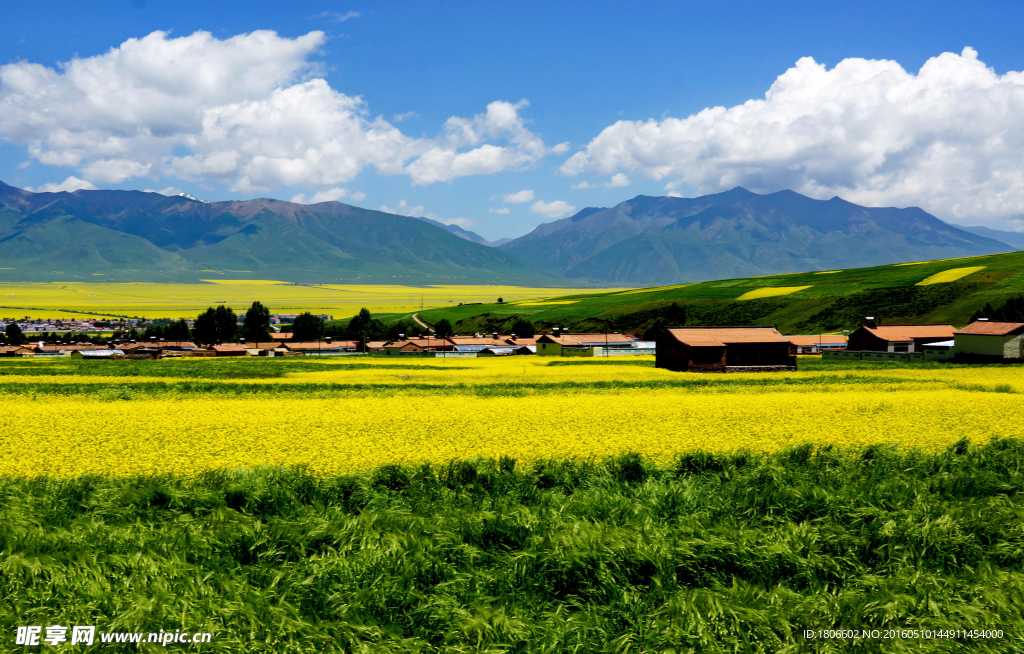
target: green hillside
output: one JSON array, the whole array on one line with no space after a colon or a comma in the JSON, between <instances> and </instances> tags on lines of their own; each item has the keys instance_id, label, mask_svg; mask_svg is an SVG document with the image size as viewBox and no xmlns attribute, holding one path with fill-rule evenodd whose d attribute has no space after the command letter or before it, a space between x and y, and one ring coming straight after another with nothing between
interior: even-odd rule
<instances>
[{"instance_id":1,"label":"green hillside","mask_svg":"<svg viewBox=\"0 0 1024 654\"><path fill-rule=\"evenodd\" d=\"M223 278L276 279L298 283L423 284L507 284L533 286L565 286L567 279L508 252L465 239L437 223L331 202L304 205L265 198L239 202L206 202L135 191L76 191L72 193L33 193L0 184L0 281L21 282L86 279L101 272L109 282L197 282L216 270Z\"/></svg>"},{"instance_id":2,"label":"green hillside","mask_svg":"<svg viewBox=\"0 0 1024 654\"><path fill-rule=\"evenodd\" d=\"M982 256L842 270L734 279L579 296L515 303L462 306L425 311L419 316L429 324L446 317L460 332L508 328L516 318L525 317L539 327L561 326L583 330L599 330L609 327L616 331L634 332L643 330L660 317L673 324L704 325L776 325L785 333L812 333L856 328L865 315L874 315L886 325L913 322L966 324L972 315L987 303L998 305L1013 296L1024 294L1024 251ZM920 284L934 275L956 270L964 275L950 281ZM770 296L771 292L803 287L783 295ZM768 296L740 299L761 293ZM948 272L950 279L958 273Z\"/></svg>"}]
</instances>

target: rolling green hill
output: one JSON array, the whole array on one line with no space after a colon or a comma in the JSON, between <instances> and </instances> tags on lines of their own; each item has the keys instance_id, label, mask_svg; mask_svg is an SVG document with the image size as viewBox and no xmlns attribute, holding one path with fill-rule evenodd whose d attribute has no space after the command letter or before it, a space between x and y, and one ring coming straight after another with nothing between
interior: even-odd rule
<instances>
[{"instance_id":1,"label":"rolling green hill","mask_svg":"<svg viewBox=\"0 0 1024 654\"><path fill-rule=\"evenodd\" d=\"M617 286L671 284L723 278L869 266L910 261L991 254L1015 249L988 234L980 235L956 228L917 208L873 208L856 205L836 197L824 202L788 190L761 196L738 187L730 191L696 198L638 196L609 209L588 208L571 217L543 225L519 239L503 244L501 248L570 278Z\"/></svg>"},{"instance_id":2,"label":"rolling green hill","mask_svg":"<svg viewBox=\"0 0 1024 654\"><path fill-rule=\"evenodd\" d=\"M459 237L442 226L411 218L330 202L307 205L268 199L234 202L212 202L133 191L82 191L54 193L33 193L0 184L0 281L18 282L64 280L104 273L106 281L169 281L194 282L217 270L225 278L258 278L297 282L385 284L456 284L567 285L565 278L509 253Z\"/></svg>"},{"instance_id":3,"label":"rolling green hill","mask_svg":"<svg viewBox=\"0 0 1024 654\"><path fill-rule=\"evenodd\" d=\"M1012 297L1024 294L1024 251L1001 254L842 270L734 279L600 294L501 304L473 305L425 311L419 316L430 324L445 317L461 332L508 328L516 318L524 317L543 327L561 326L582 330L611 329L622 332L640 332L660 317L673 324L693 325L776 325L785 333L812 333L856 328L865 314L875 316L885 325L914 322L966 324L972 315L987 303L997 305ZM945 273L948 280L931 283L938 274Z\"/></svg>"}]
</instances>

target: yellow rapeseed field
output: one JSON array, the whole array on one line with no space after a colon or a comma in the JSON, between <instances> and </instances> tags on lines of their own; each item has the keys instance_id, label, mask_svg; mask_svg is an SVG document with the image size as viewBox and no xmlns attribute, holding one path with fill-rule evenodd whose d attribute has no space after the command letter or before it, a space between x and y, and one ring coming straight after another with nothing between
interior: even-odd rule
<instances>
[{"instance_id":1,"label":"yellow rapeseed field","mask_svg":"<svg viewBox=\"0 0 1024 654\"><path fill-rule=\"evenodd\" d=\"M478 285L442 285L419 287L396 285L299 285L270 280L224 280L212 279L202 284L111 283L96 282L0 283L0 318L61 318L119 316L158 318L194 317L209 306L223 303L237 312L244 311L254 299L263 302L275 313L300 313L306 311L334 316L339 319L353 316L364 306L374 313L404 313L462 303L494 303L500 296L505 302L601 292L608 289L563 289Z\"/></svg>"},{"instance_id":2,"label":"yellow rapeseed field","mask_svg":"<svg viewBox=\"0 0 1024 654\"><path fill-rule=\"evenodd\" d=\"M765 287L752 290L741 295L736 299L741 300L746 300L789 295L812 287L809 285L803 286L777 287Z\"/></svg>"},{"instance_id":3,"label":"yellow rapeseed field","mask_svg":"<svg viewBox=\"0 0 1024 654\"><path fill-rule=\"evenodd\" d=\"M301 362L304 369L269 377L259 372L292 362L200 360L137 362L130 377L118 373L116 362L88 362L80 368L65 361L0 362L0 473L20 476L163 473L192 474L208 469L301 464L325 473L361 470L389 462L420 463L508 455L523 460L552 457L599 457L633 450L663 461L682 451L746 449L765 452L807 442L852 447L885 442L935 451L963 437L980 442L995 437L1019 436L1024 378L1016 368L812 370L781 374L699 375L596 359L562 366L558 360L530 356L489 359L347 358Z\"/></svg>"},{"instance_id":4,"label":"yellow rapeseed field","mask_svg":"<svg viewBox=\"0 0 1024 654\"><path fill-rule=\"evenodd\" d=\"M932 275L917 283L918 286L929 285L940 283L945 283L955 281L973 273L983 270L986 266L977 266L975 267L966 267L949 269Z\"/></svg>"}]
</instances>

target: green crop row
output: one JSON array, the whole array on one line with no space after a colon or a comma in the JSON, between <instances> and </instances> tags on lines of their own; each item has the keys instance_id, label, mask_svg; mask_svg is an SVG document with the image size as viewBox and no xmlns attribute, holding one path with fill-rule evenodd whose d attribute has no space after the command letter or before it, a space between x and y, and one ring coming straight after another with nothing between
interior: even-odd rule
<instances>
[{"instance_id":1,"label":"green crop row","mask_svg":"<svg viewBox=\"0 0 1024 654\"><path fill-rule=\"evenodd\" d=\"M298 469L215 471L192 477L37 479L0 478L0 621L6 652L18 625L96 625L99 631L207 630L213 637L203 652L800 652L878 651L893 652L1012 652L1024 634L1024 511L1021 500L1024 441L1002 440L975 447L963 442L935 454L876 447L853 451L803 446L771 455L690 453L661 468L633 453L605 460L539 461L524 467L511 459L456 461L436 467L387 465L358 475L323 477ZM999 630L1003 636L992 640L899 638L883 641L807 641L807 629Z\"/></svg>"}]
</instances>

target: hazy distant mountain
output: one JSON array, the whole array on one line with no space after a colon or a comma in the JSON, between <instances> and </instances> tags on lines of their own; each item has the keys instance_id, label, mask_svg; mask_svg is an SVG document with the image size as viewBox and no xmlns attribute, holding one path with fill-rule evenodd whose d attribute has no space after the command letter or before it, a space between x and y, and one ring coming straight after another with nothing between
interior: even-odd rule
<instances>
[{"instance_id":1,"label":"hazy distant mountain","mask_svg":"<svg viewBox=\"0 0 1024 654\"><path fill-rule=\"evenodd\" d=\"M965 231L987 238L993 239L1007 244L1018 250L1024 250L1024 232L1012 232L993 229L982 226L973 226L953 225L953 226Z\"/></svg>"},{"instance_id":2,"label":"hazy distant mountain","mask_svg":"<svg viewBox=\"0 0 1024 654\"><path fill-rule=\"evenodd\" d=\"M426 217L418 217L418 219L446 230L461 238L486 246L493 246L494 244L474 232L467 230L454 224L450 225L442 223Z\"/></svg>"},{"instance_id":3,"label":"hazy distant mountain","mask_svg":"<svg viewBox=\"0 0 1024 654\"><path fill-rule=\"evenodd\" d=\"M299 282L340 282L425 284L458 283L557 284L566 280L510 253L480 244L428 221L330 202L306 205L270 199L235 202L213 202L134 191L82 191L54 193L31 193L0 183L0 275L0 279L22 281L80 278L190 281L220 273L226 277L275 279Z\"/></svg>"},{"instance_id":4,"label":"hazy distant mountain","mask_svg":"<svg viewBox=\"0 0 1024 654\"><path fill-rule=\"evenodd\" d=\"M571 217L540 226L528 234L500 247L567 277L609 284L655 285L792 272L835 269L986 254L1013 250L1007 244L953 227L918 208L867 208L836 198L826 201L814 200L789 190L762 196L738 187L728 192L694 198L639 196L611 208L588 208Z\"/></svg>"}]
</instances>

